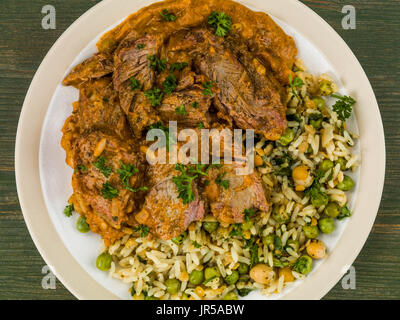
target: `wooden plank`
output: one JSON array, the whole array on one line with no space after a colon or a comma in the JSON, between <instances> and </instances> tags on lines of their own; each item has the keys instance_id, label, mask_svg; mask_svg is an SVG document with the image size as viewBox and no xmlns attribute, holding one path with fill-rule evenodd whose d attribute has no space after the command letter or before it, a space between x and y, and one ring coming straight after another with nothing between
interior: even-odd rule
<instances>
[{"instance_id":1,"label":"wooden plank","mask_svg":"<svg viewBox=\"0 0 400 320\"><path fill-rule=\"evenodd\" d=\"M37 251L28 233L21 214L16 192L14 172L14 152L15 136L20 110L31 80L42 59L55 41L70 24L88 9L99 1L75 0L63 1L59 0L51 2L57 9L57 30L42 30L41 25L41 8L50 2L41 0L1 0L0 5L0 192L0 299L73 299L72 295L58 282L55 290L44 290L41 285L44 262ZM387 171L383 198L373 230L366 244L354 265L356 269L356 290L344 290L339 282L325 298L330 299L400 299L400 246L400 198L398 194L398 186L400 182L400 163L398 159L400 152L400 95L398 86L400 58L399 52L400 20L399 0L374 1L354 0L350 3L355 6L357 13L357 30L343 30L341 26L343 1L332 1L317 0L303 2L324 18L344 39L355 53L365 70L375 91L384 123L387 149Z\"/></svg>"}]
</instances>

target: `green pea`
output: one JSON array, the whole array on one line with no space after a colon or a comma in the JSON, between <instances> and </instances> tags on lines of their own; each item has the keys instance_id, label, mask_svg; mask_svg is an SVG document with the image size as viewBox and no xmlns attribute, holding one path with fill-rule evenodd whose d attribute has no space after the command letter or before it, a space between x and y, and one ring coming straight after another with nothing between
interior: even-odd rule
<instances>
[{"instance_id":1,"label":"green pea","mask_svg":"<svg viewBox=\"0 0 400 320\"><path fill-rule=\"evenodd\" d=\"M325 101L323 98L319 97L316 97L312 99L312 100L320 111L322 111L325 107L326 106Z\"/></svg>"},{"instance_id":2,"label":"green pea","mask_svg":"<svg viewBox=\"0 0 400 320\"><path fill-rule=\"evenodd\" d=\"M112 259L111 255L108 253L104 252L97 257L96 262L96 267L100 270L104 271L108 271L111 267Z\"/></svg>"},{"instance_id":3,"label":"green pea","mask_svg":"<svg viewBox=\"0 0 400 320\"><path fill-rule=\"evenodd\" d=\"M295 271L305 275L309 273L311 271L312 267L312 260L309 256L305 255L303 255L295 262L292 268Z\"/></svg>"},{"instance_id":4,"label":"green pea","mask_svg":"<svg viewBox=\"0 0 400 320\"><path fill-rule=\"evenodd\" d=\"M332 232L333 232L334 228L334 220L331 218L323 218L319 220L318 223L319 228L323 233L328 234Z\"/></svg>"},{"instance_id":5,"label":"green pea","mask_svg":"<svg viewBox=\"0 0 400 320\"><path fill-rule=\"evenodd\" d=\"M245 231L246 231L252 228L253 224L253 221L248 221L244 223L241 226L242 230Z\"/></svg>"},{"instance_id":6,"label":"green pea","mask_svg":"<svg viewBox=\"0 0 400 320\"><path fill-rule=\"evenodd\" d=\"M194 270L190 273L189 278L189 282L194 285L198 285L202 283L204 279L204 276L203 271L195 270Z\"/></svg>"},{"instance_id":7,"label":"green pea","mask_svg":"<svg viewBox=\"0 0 400 320\"><path fill-rule=\"evenodd\" d=\"M182 244L187 237L187 232L185 232L180 235L176 237L171 239L174 243L179 245Z\"/></svg>"},{"instance_id":8,"label":"green pea","mask_svg":"<svg viewBox=\"0 0 400 320\"><path fill-rule=\"evenodd\" d=\"M238 289L238 294L242 297L246 296L253 290L245 288L244 288L242 289Z\"/></svg>"},{"instance_id":9,"label":"green pea","mask_svg":"<svg viewBox=\"0 0 400 320\"><path fill-rule=\"evenodd\" d=\"M321 207L322 206L327 205L329 201L329 197L324 193L322 192L320 192L312 196L311 199L312 206L313 205L317 208Z\"/></svg>"},{"instance_id":10,"label":"green pea","mask_svg":"<svg viewBox=\"0 0 400 320\"><path fill-rule=\"evenodd\" d=\"M247 274L249 271L249 267L248 265L244 263L240 263L240 266L239 264L238 270L239 274Z\"/></svg>"},{"instance_id":11,"label":"green pea","mask_svg":"<svg viewBox=\"0 0 400 320\"><path fill-rule=\"evenodd\" d=\"M334 163L330 160L326 159L322 161L319 165L319 170L323 171L324 172L328 171L328 170L333 168L334 167Z\"/></svg>"},{"instance_id":12,"label":"green pea","mask_svg":"<svg viewBox=\"0 0 400 320\"><path fill-rule=\"evenodd\" d=\"M328 216L332 218L336 218L340 213L340 209L339 205L333 202L332 202L328 204L324 211L324 213Z\"/></svg>"},{"instance_id":13,"label":"green pea","mask_svg":"<svg viewBox=\"0 0 400 320\"><path fill-rule=\"evenodd\" d=\"M303 226L303 230L306 237L310 239L314 239L318 237L319 233L318 228L317 226Z\"/></svg>"},{"instance_id":14,"label":"green pea","mask_svg":"<svg viewBox=\"0 0 400 320\"><path fill-rule=\"evenodd\" d=\"M340 164L340 168L342 171L346 171L348 169L346 168L347 160L345 158L341 157L339 158L335 161L335 165L338 164Z\"/></svg>"},{"instance_id":15,"label":"green pea","mask_svg":"<svg viewBox=\"0 0 400 320\"><path fill-rule=\"evenodd\" d=\"M293 141L294 137L294 133L292 129L288 128L287 128L285 132L283 134L279 140L279 142L282 146L286 146L291 142Z\"/></svg>"},{"instance_id":16,"label":"green pea","mask_svg":"<svg viewBox=\"0 0 400 320\"><path fill-rule=\"evenodd\" d=\"M310 125L316 129L318 130L319 129L323 126L322 125L323 118L318 118L320 119L310 119Z\"/></svg>"},{"instance_id":17,"label":"green pea","mask_svg":"<svg viewBox=\"0 0 400 320\"><path fill-rule=\"evenodd\" d=\"M82 233L86 233L90 231L90 228L87 222L85 217L80 216L77 221L76 226L77 230Z\"/></svg>"},{"instance_id":18,"label":"green pea","mask_svg":"<svg viewBox=\"0 0 400 320\"><path fill-rule=\"evenodd\" d=\"M183 292L181 299L182 300L189 300L190 296L188 294L184 293Z\"/></svg>"},{"instance_id":19,"label":"green pea","mask_svg":"<svg viewBox=\"0 0 400 320\"><path fill-rule=\"evenodd\" d=\"M220 273L217 267L206 267L204 271L204 276L206 281L211 279L212 278L216 277L220 277Z\"/></svg>"},{"instance_id":20,"label":"green pea","mask_svg":"<svg viewBox=\"0 0 400 320\"><path fill-rule=\"evenodd\" d=\"M264 236L262 239L263 244L267 246L269 246L269 245L274 243L274 235L270 234L272 235Z\"/></svg>"},{"instance_id":21,"label":"green pea","mask_svg":"<svg viewBox=\"0 0 400 320\"><path fill-rule=\"evenodd\" d=\"M226 276L225 278L225 282L229 285L232 285L236 283L239 279L239 272L235 270L233 270L231 274Z\"/></svg>"},{"instance_id":22,"label":"green pea","mask_svg":"<svg viewBox=\"0 0 400 320\"><path fill-rule=\"evenodd\" d=\"M171 294L175 294L179 291L181 284L179 280L175 279L168 279L165 281L165 285L167 289L167 292Z\"/></svg>"},{"instance_id":23,"label":"green pea","mask_svg":"<svg viewBox=\"0 0 400 320\"><path fill-rule=\"evenodd\" d=\"M348 176L345 175L343 181L338 184L337 187L339 189L343 191L349 191L353 189L355 184L353 180L353 179Z\"/></svg>"},{"instance_id":24,"label":"green pea","mask_svg":"<svg viewBox=\"0 0 400 320\"><path fill-rule=\"evenodd\" d=\"M236 293L232 291L228 293L223 297L223 300L238 300L238 297Z\"/></svg>"},{"instance_id":25,"label":"green pea","mask_svg":"<svg viewBox=\"0 0 400 320\"><path fill-rule=\"evenodd\" d=\"M285 206L281 205L283 206L275 206L272 213L272 216L275 221L279 223L285 223L289 221L290 219L290 217L288 213L286 212L285 207Z\"/></svg>"},{"instance_id":26,"label":"green pea","mask_svg":"<svg viewBox=\"0 0 400 320\"><path fill-rule=\"evenodd\" d=\"M204 230L208 232L208 233L212 233L212 232L216 231L219 225L219 223L217 222L213 222L205 221L207 222L203 222L202 226Z\"/></svg>"}]
</instances>

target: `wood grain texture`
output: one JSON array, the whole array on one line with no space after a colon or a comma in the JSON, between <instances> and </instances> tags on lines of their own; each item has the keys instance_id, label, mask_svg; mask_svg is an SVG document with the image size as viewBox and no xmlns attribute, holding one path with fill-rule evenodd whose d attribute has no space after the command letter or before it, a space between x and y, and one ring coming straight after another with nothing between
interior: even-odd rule
<instances>
[{"instance_id":1,"label":"wood grain texture","mask_svg":"<svg viewBox=\"0 0 400 320\"><path fill-rule=\"evenodd\" d=\"M68 26L88 9L100 1L94 0L43 1L39 0L0 0L0 299L75 299L58 281L56 290L42 290L41 282L43 277L42 268L45 264L34 245L30 237L21 214L15 187L14 159L15 136L21 106L33 75L50 47ZM356 290L343 290L340 282L327 294L326 299L400 299L400 198L398 194L398 186L400 182L400 82L400 54L400 0L369 1L364 0L340 1L312 0L303 2L315 11L330 24L345 40L358 58L368 75L377 97L384 124L386 138L387 158L386 178L383 198L375 224L367 242L354 264L356 271ZM53 4L57 11L57 30L42 30L41 25L42 16L41 9L46 4ZM343 30L341 26L342 13L341 9L346 3L355 6L357 13L357 30Z\"/></svg>"}]
</instances>

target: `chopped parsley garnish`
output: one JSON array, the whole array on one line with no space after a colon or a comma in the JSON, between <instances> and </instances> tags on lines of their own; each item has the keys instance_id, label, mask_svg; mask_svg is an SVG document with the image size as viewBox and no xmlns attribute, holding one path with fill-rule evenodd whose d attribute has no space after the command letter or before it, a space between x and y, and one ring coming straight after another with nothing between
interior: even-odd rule
<instances>
[{"instance_id":1,"label":"chopped parsley garnish","mask_svg":"<svg viewBox=\"0 0 400 320\"><path fill-rule=\"evenodd\" d=\"M156 107L156 106L160 106L161 104L164 93L158 88L153 88L155 89L151 89L144 92L146 93L144 93L146 97L150 102L151 106Z\"/></svg>"},{"instance_id":2,"label":"chopped parsley garnish","mask_svg":"<svg viewBox=\"0 0 400 320\"><path fill-rule=\"evenodd\" d=\"M196 109L199 107L199 103L195 101L195 102L192 103L192 107Z\"/></svg>"},{"instance_id":3,"label":"chopped parsley garnish","mask_svg":"<svg viewBox=\"0 0 400 320\"><path fill-rule=\"evenodd\" d=\"M150 230L148 226L144 225L139 225L141 226L134 226L133 229L134 232L140 232L140 236L142 237L146 237L149 233Z\"/></svg>"},{"instance_id":4,"label":"chopped parsley garnish","mask_svg":"<svg viewBox=\"0 0 400 320\"><path fill-rule=\"evenodd\" d=\"M174 138L173 136L169 134L169 128L164 126L163 126L161 122L159 122L150 126L149 129L159 129L163 131L165 135L166 139L166 148L168 152L173 144L175 144Z\"/></svg>"},{"instance_id":5,"label":"chopped parsley garnish","mask_svg":"<svg viewBox=\"0 0 400 320\"><path fill-rule=\"evenodd\" d=\"M200 248L203 246L196 241L192 241L192 245L193 244L195 248Z\"/></svg>"},{"instance_id":6,"label":"chopped parsley garnish","mask_svg":"<svg viewBox=\"0 0 400 320\"><path fill-rule=\"evenodd\" d=\"M109 177L112 171L112 167L107 167L106 164L106 160L104 157L100 156L99 156L96 162L93 163L96 168L107 178Z\"/></svg>"},{"instance_id":7,"label":"chopped parsley garnish","mask_svg":"<svg viewBox=\"0 0 400 320\"><path fill-rule=\"evenodd\" d=\"M208 18L208 24L212 26L215 30L215 35L222 37L226 36L230 30L232 26L232 21L231 17L226 14L224 13L226 12L217 12L215 11L211 13L211 14Z\"/></svg>"},{"instance_id":8,"label":"chopped parsley garnish","mask_svg":"<svg viewBox=\"0 0 400 320\"><path fill-rule=\"evenodd\" d=\"M311 197L311 201L314 206L319 207L328 204L329 198L327 194L321 190L321 185L319 181L324 175L325 173L322 171L318 171L311 186L304 191L306 195Z\"/></svg>"},{"instance_id":9,"label":"chopped parsley garnish","mask_svg":"<svg viewBox=\"0 0 400 320\"><path fill-rule=\"evenodd\" d=\"M292 94L297 97L299 97L295 89L297 88L301 88L305 83L304 84L303 80L296 76L292 79L292 75L290 73L289 75L289 84L291 88Z\"/></svg>"},{"instance_id":10,"label":"chopped parsley garnish","mask_svg":"<svg viewBox=\"0 0 400 320\"><path fill-rule=\"evenodd\" d=\"M64 210L65 211L63 211L66 217L71 217L72 215L73 210L74 212L74 205L72 204L68 205L67 205Z\"/></svg>"},{"instance_id":11,"label":"chopped parsley garnish","mask_svg":"<svg viewBox=\"0 0 400 320\"><path fill-rule=\"evenodd\" d=\"M171 75L168 75L162 85L164 93L169 94L171 94L177 87L177 80L175 75L173 74L169 74Z\"/></svg>"},{"instance_id":12,"label":"chopped parsley garnish","mask_svg":"<svg viewBox=\"0 0 400 320\"><path fill-rule=\"evenodd\" d=\"M200 130L201 129L205 128L204 123L200 121L201 122L198 122L197 126Z\"/></svg>"},{"instance_id":13,"label":"chopped parsley garnish","mask_svg":"<svg viewBox=\"0 0 400 320\"><path fill-rule=\"evenodd\" d=\"M258 246L256 242L254 237L246 241L246 248L249 248L250 256L250 266L251 268L254 264L259 263L258 250Z\"/></svg>"},{"instance_id":14,"label":"chopped parsley garnish","mask_svg":"<svg viewBox=\"0 0 400 320\"><path fill-rule=\"evenodd\" d=\"M181 172L181 176L174 176L172 179L176 186L179 194L178 197L182 199L184 204L190 203L191 202L195 199L195 195L192 189L192 184L195 179L198 178L198 175L193 176L189 175L189 171L185 170L185 166L181 164L177 164L176 166L176 170Z\"/></svg>"},{"instance_id":15,"label":"chopped parsley garnish","mask_svg":"<svg viewBox=\"0 0 400 320\"><path fill-rule=\"evenodd\" d=\"M226 174L226 172L223 173L218 175L215 181L216 183L217 184L225 188L226 189L230 188L229 187L229 180L222 180L223 178Z\"/></svg>"},{"instance_id":16,"label":"chopped parsley garnish","mask_svg":"<svg viewBox=\"0 0 400 320\"><path fill-rule=\"evenodd\" d=\"M136 90L140 90L141 89L141 85L139 81L136 78L130 77L130 86L132 91Z\"/></svg>"},{"instance_id":17,"label":"chopped parsley garnish","mask_svg":"<svg viewBox=\"0 0 400 320\"><path fill-rule=\"evenodd\" d=\"M245 217L245 221L249 221L256 213L256 211L252 209L245 209L244 211Z\"/></svg>"},{"instance_id":18,"label":"chopped parsley garnish","mask_svg":"<svg viewBox=\"0 0 400 320\"><path fill-rule=\"evenodd\" d=\"M88 171L88 168L84 165L78 165L77 168L78 171L82 173L84 173Z\"/></svg>"},{"instance_id":19,"label":"chopped parsley garnish","mask_svg":"<svg viewBox=\"0 0 400 320\"><path fill-rule=\"evenodd\" d=\"M137 47L138 50L143 50L141 49L145 48L145 44L138 44Z\"/></svg>"},{"instance_id":20,"label":"chopped parsley garnish","mask_svg":"<svg viewBox=\"0 0 400 320\"><path fill-rule=\"evenodd\" d=\"M128 164L124 164L121 160L121 166L117 171L117 173L119 173L121 181L126 189L132 192L135 192L133 188L131 187L130 182L130 177L139 172L135 165Z\"/></svg>"},{"instance_id":21,"label":"chopped parsley garnish","mask_svg":"<svg viewBox=\"0 0 400 320\"><path fill-rule=\"evenodd\" d=\"M242 231L241 226L240 224L233 224L233 227L229 235L231 236L235 236L242 237L243 235Z\"/></svg>"},{"instance_id":22,"label":"chopped parsley garnish","mask_svg":"<svg viewBox=\"0 0 400 320\"><path fill-rule=\"evenodd\" d=\"M175 113L179 115L186 116L187 114L187 112L184 105L181 105L175 109Z\"/></svg>"},{"instance_id":23,"label":"chopped parsley garnish","mask_svg":"<svg viewBox=\"0 0 400 320\"><path fill-rule=\"evenodd\" d=\"M213 82L211 81L207 82L206 82L202 84L202 85L204 89L202 93L204 94L202 95L209 96L210 96L214 93L212 92Z\"/></svg>"},{"instance_id":24,"label":"chopped parsley garnish","mask_svg":"<svg viewBox=\"0 0 400 320\"><path fill-rule=\"evenodd\" d=\"M333 111L336 112L340 120L344 121L351 116L352 111L352 107L356 102L352 97L348 96L343 96L343 97L338 95L332 94L331 97L338 99L334 105L333 106Z\"/></svg>"},{"instance_id":25,"label":"chopped parsley garnish","mask_svg":"<svg viewBox=\"0 0 400 320\"><path fill-rule=\"evenodd\" d=\"M110 182L107 181L107 182L103 184L103 186L101 190L102 196L106 199L112 199L118 196L118 190L112 186Z\"/></svg>"},{"instance_id":26,"label":"chopped parsley garnish","mask_svg":"<svg viewBox=\"0 0 400 320\"><path fill-rule=\"evenodd\" d=\"M176 16L173 14L168 12L170 11L166 9L164 9L160 12L159 13L160 15L164 20L169 22L174 21L176 20Z\"/></svg>"},{"instance_id":27,"label":"chopped parsley garnish","mask_svg":"<svg viewBox=\"0 0 400 320\"><path fill-rule=\"evenodd\" d=\"M150 68L159 73L160 73L166 69L166 60L164 59L160 59L155 55L150 55L152 56L147 56L147 58L150 62Z\"/></svg>"},{"instance_id":28,"label":"chopped parsley garnish","mask_svg":"<svg viewBox=\"0 0 400 320\"><path fill-rule=\"evenodd\" d=\"M177 71L181 71L182 70L188 66L188 63L184 62L182 63L175 63L171 64L170 69L171 72L173 72L177 70Z\"/></svg>"}]
</instances>

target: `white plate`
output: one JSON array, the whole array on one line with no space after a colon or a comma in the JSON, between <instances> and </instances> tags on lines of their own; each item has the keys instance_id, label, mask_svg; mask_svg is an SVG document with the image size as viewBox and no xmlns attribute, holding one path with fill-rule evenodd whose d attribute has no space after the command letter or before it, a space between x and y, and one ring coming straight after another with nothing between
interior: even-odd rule
<instances>
[{"instance_id":1,"label":"white plate","mask_svg":"<svg viewBox=\"0 0 400 320\"><path fill-rule=\"evenodd\" d=\"M100 237L94 234L82 234L76 231L75 225L76 217L68 219L61 213L72 191L70 182L72 171L64 162L65 154L60 145L62 124L72 111L71 104L79 97L76 89L61 86L61 80L72 67L95 52L95 43L102 34L131 13L155 1L105 0L91 9L71 26L56 43L45 58L33 80L25 101L18 128L16 151L16 178L21 207L28 227L39 251L61 281L77 298L90 299L130 298L128 291L129 285L110 278L95 268L95 262L101 243ZM346 267L352 264L362 247L370 231L378 209L384 180L385 152L383 129L378 107L370 84L357 60L341 38L315 13L296 0L274 1L251 0L239 1L254 10L267 12L294 38L299 49L299 55L311 73L328 72L344 85L343 92L353 95L358 102L355 108L357 122L352 118L351 124L355 130L358 125L361 140L353 152L361 152L362 164L356 177L357 187L351 196L352 218L340 223L334 233L324 238L330 253L328 258L317 263L307 279L284 291L281 295L273 298L302 299L320 299L339 280ZM249 298L256 299L264 297L254 292Z\"/></svg>"}]
</instances>

